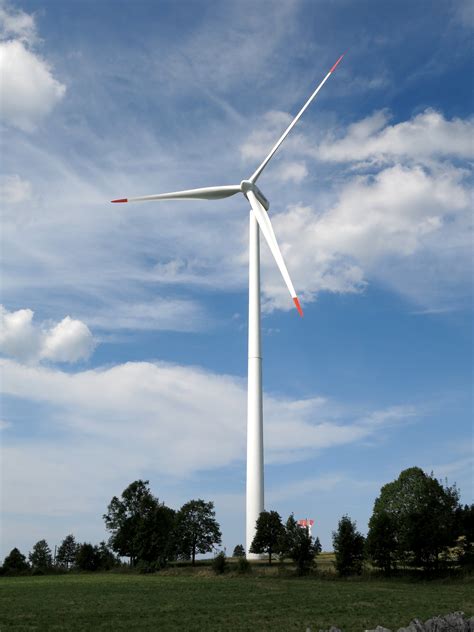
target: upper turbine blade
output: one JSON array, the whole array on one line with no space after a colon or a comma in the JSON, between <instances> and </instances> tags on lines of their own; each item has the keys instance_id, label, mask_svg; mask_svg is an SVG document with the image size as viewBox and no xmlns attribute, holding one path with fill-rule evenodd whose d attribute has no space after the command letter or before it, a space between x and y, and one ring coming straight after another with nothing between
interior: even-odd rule
<instances>
[{"instance_id":1,"label":"upper turbine blade","mask_svg":"<svg viewBox=\"0 0 474 632\"><path fill-rule=\"evenodd\" d=\"M249 179L251 182L255 183L260 175L279 147L305 111L309 106L325 83L329 77L334 71L344 56L345 52L331 68L325 77L312 94L299 112L285 131L265 159L252 175Z\"/></svg>"},{"instance_id":2,"label":"upper turbine blade","mask_svg":"<svg viewBox=\"0 0 474 632\"><path fill-rule=\"evenodd\" d=\"M179 199L202 199L211 200L229 197L241 191L240 185L224 185L226 186L208 187L174 192L129 198L125 198L113 200L111 202L118 203L156 200Z\"/></svg>"},{"instance_id":3,"label":"upper turbine blade","mask_svg":"<svg viewBox=\"0 0 474 632\"><path fill-rule=\"evenodd\" d=\"M267 212L255 195L253 191L249 190L246 194L259 225L277 264L297 309L300 315L303 316L303 312L287 269L275 236L271 222Z\"/></svg>"}]
</instances>

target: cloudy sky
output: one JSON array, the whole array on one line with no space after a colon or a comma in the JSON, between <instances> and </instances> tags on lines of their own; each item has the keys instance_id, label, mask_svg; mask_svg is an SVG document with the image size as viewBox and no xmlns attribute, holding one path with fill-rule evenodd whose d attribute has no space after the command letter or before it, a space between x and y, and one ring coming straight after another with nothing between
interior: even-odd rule
<instances>
[{"instance_id":1,"label":"cloudy sky","mask_svg":"<svg viewBox=\"0 0 474 632\"><path fill-rule=\"evenodd\" d=\"M42 537L53 546L71 531L78 540L97 542L105 537L102 517L110 499L137 478L146 478L157 497L176 508L191 498L214 500L228 550L244 540L247 337L247 203L241 195L218 202L194 201L112 205L108 200L194 187L237 183L251 174L302 104L344 50L347 55L258 182L271 204L275 231L306 315L300 319L266 247L262 245L262 262L266 508L313 519L324 548L331 548L331 532L346 512L364 532L380 487L414 464L460 486L463 502L472 501L472 165L473 154L472 51L473 5L468 1L344 0L211 1L54 0L0 2L2 259L1 362L3 369L0 431L2 455L2 557L15 545L25 553Z\"/></svg>"}]
</instances>

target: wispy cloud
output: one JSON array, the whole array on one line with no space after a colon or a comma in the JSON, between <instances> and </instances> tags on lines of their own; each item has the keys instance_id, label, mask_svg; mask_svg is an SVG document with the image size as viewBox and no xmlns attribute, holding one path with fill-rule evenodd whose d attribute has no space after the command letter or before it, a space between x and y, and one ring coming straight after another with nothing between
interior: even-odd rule
<instances>
[{"instance_id":1,"label":"wispy cloud","mask_svg":"<svg viewBox=\"0 0 474 632\"><path fill-rule=\"evenodd\" d=\"M4 379L3 394L48 406L47 419L38 420L38 430L45 424L56 427L62 437L66 431L74 443L89 440L106 444L113 454L126 442L130 455L142 458L143 467L174 476L185 476L198 470L222 467L244 458L246 385L242 380L226 375L220 375L197 368L163 363L131 363L105 368L69 373L56 369L22 365L11 360L3 360ZM373 410L358 418L352 411L338 412L336 404L317 397L304 400L288 400L266 396L265 403L267 434L266 442L268 462L290 462L306 458L309 452L356 442L385 433L392 425L416 419L417 411L410 407L396 407L383 410ZM179 461L181 466L177 471L173 465Z\"/></svg>"}]
</instances>

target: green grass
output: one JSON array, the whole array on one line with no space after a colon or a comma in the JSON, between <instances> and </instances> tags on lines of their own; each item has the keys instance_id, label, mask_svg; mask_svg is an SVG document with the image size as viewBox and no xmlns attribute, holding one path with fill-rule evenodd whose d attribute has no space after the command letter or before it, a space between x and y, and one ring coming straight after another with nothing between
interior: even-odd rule
<instances>
[{"instance_id":1,"label":"green grass","mask_svg":"<svg viewBox=\"0 0 474 632\"><path fill-rule=\"evenodd\" d=\"M397 580L323 580L310 577L300 579L275 576L211 576L208 569L198 569L192 574L180 574L178 569L164 574L144 575L107 573L95 574L0 578L0 630L49 630L87 631L92 630L181 630L201 632L214 631L305 631L309 625L314 631L335 625L347 632L360 632L380 624L393 630L405 625L414 617L426 619L434 615L461 610L470 615L474 613L473 580L459 580L424 582L412 582Z\"/></svg>"}]
</instances>

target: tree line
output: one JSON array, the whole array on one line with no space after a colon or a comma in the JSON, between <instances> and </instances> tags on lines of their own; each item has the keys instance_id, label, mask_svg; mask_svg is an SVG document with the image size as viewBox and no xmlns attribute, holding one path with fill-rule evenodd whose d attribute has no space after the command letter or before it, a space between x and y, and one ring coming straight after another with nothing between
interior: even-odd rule
<instances>
[{"instance_id":1,"label":"tree line","mask_svg":"<svg viewBox=\"0 0 474 632\"><path fill-rule=\"evenodd\" d=\"M358 531L356 523L347 515L342 516L332 537L336 571L342 576L360 574L366 565L389 575L402 569L420 569L427 574L455 566L471 570L474 566L474 505L460 505L458 487L445 485L416 466L403 471L396 480L383 486L375 502L366 538ZM158 570L177 560L189 560L193 566L197 555L216 551L222 540L220 527L215 517L214 504L200 499L187 501L178 511L168 507L152 494L148 481L138 480L130 484L119 498L114 495L103 517L110 539L97 545L86 543L78 544L72 534L65 537L54 558L45 539L37 542L27 558L15 547L6 558L0 570L4 574L77 570L88 571L109 570L124 563L122 558L128 558L128 564L145 572ZM315 568L321 545L318 538L313 538L307 529L299 526L292 513L284 524L277 511L263 511L257 520L255 537L250 549L252 553L267 554L270 565L275 556L281 561L291 559L300 575ZM233 555L239 558L238 570L246 572L249 568L243 545L236 545ZM222 551L213 561L216 572L225 572L226 555Z\"/></svg>"}]
</instances>

